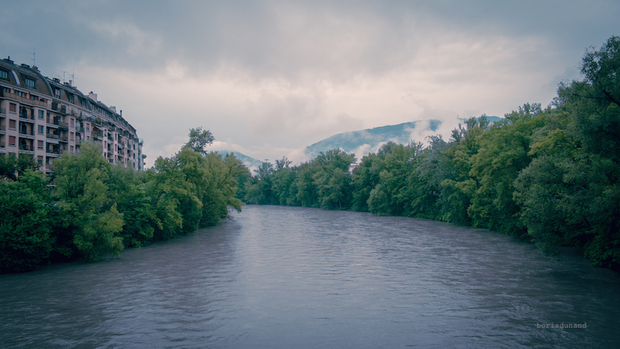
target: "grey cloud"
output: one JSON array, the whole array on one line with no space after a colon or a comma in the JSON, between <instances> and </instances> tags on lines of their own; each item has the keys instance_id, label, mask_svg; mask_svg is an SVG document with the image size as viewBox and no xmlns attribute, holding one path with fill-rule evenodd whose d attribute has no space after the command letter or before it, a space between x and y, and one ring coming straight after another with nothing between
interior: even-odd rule
<instances>
[{"instance_id":1,"label":"grey cloud","mask_svg":"<svg viewBox=\"0 0 620 349\"><path fill-rule=\"evenodd\" d=\"M586 3L579 1L545 2L535 1L507 2L487 1L418 1L352 2L302 1L298 2L272 1L211 2L195 1L103 1L13 2L2 6L9 13L3 17L1 41L5 49L20 51L9 53L26 57L35 46L42 61L52 70L71 61L84 60L94 64L149 70L161 69L170 60L180 60L199 74L209 72L225 63L238 66L251 72L259 79L265 75L295 79L306 73L317 79L347 80L351 75L385 73L411 61L421 41L435 36L437 32L466 31L479 34L490 33L513 36L545 35L558 44L568 46L582 54L584 47L592 44L593 35L602 41L619 29L620 5L612 0L600 0ZM144 37L138 38L123 30L122 26L130 26ZM102 31L102 27L119 28L119 34Z\"/></svg>"},{"instance_id":2,"label":"grey cloud","mask_svg":"<svg viewBox=\"0 0 620 349\"><path fill-rule=\"evenodd\" d=\"M213 130L217 139L246 146L269 143L277 147L300 147L336 133L447 114L473 110L500 115L525 102L547 102L560 79L577 77L574 70L562 70L577 65L588 45L600 46L610 35L620 34L620 3L614 0L570 1L467 1L164 1L5 1L0 29L0 55L10 55L16 62L31 64L32 50L36 47L37 63L44 75L57 76L73 67L82 67L100 74L80 81L80 71L75 70L80 88L96 90L123 89L127 97L116 95L107 102L133 111L131 121L154 150L170 144L172 137L186 137L186 126L193 127L198 123ZM154 100L155 91L173 87L185 94L200 89L194 100L184 99L177 94L164 100ZM428 102L426 106L399 100L400 96L410 94ZM124 79L117 79L115 74L149 82L147 87ZM166 126L168 117L181 113L175 127ZM226 86L227 98L217 93L218 86ZM149 75L164 81L150 80Z\"/></svg>"}]
</instances>

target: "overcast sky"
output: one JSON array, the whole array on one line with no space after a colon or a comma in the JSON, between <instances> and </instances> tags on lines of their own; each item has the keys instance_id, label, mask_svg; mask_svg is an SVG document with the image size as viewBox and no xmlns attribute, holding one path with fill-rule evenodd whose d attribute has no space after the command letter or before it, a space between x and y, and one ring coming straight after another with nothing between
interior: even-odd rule
<instances>
[{"instance_id":1,"label":"overcast sky","mask_svg":"<svg viewBox=\"0 0 620 349\"><path fill-rule=\"evenodd\" d=\"M239 151L259 159L272 161L286 155L300 162L302 148L334 134L390 124L435 118L445 120L444 134L456 125L457 117L488 115L502 116L527 102L549 105L560 81L580 79L579 64L588 46L600 47L611 35L620 35L620 0L565 1L247 1L78 1L4 1L0 23L0 57L10 56L17 63L33 64L32 50L36 50L36 64L44 75L69 80L74 72L75 84L84 94L93 90L104 104L117 106L143 139L149 168L157 156L172 156L186 140L189 128L201 126L212 131L217 141L213 148Z\"/></svg>"}]
</instances>

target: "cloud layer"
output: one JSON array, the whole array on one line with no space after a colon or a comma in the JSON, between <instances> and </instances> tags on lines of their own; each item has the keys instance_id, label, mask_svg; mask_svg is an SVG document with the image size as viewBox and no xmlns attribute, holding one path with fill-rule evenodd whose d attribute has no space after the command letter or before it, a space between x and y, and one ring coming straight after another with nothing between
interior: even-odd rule
<instances>
[{"instance_id":1,"label":"cloud layer","mask_svg":"<svg viewBox=\"0 0 620 349\"><path fill-rule=\"evenodd\" d=\"M523 2L507 4L494 1L475 1L464 4L458 1L391 1L379 2L339 1L185 2L163 1L134 2L112 1L36 1L3 5L5 15L0 26L0 54L30 64L32 49L36 48L37 64L45 75L63 78L74 72L77 86L85 92L94 90L105 104L116 106L144 139L149 166L157 156L169 156L184 143L190 127L202 126L213 131L219 146L261 159L301 156L303 147L337 133L430 118L446 120L445 125L455 125L457 118L485 114L502 116L526 102L550 103L560 80L579 78L577 66L587 46L599 46L611 35L620 34L620 4L615 1Z\"/></svg>"}]
</instances>

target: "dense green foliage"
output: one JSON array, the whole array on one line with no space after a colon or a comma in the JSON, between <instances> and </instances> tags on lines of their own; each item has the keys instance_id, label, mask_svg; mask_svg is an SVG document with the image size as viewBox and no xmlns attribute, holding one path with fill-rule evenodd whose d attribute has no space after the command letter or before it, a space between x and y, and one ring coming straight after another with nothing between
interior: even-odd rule
<instances>
[{"instance_id":1,"label":"dense green foliage","mask_svg":"<svg viewBox=\"0 0 620 349\"><path fill-rule=\"evenodd\" d=\"M405 145L385 144L377 153L364 156L357 165L353 156L336 149L322 154L313 160L291 168L286 158L273 164L265 163L251 176L241 176L238 197L248 203L291 205L372 212L378 215L400 215L439 220L495 230L535 242L544 252L554 252L561 246L574 246L596 265L620 269L620 38L612 37L601 49L588 51L583 59L582 70L586 80L560 85L558 96L550 107L543 110L539 104L527 104L508 114L501 121L490 124L485 116L471 119L454 131L448 142L437 136L429 137L427 146L417 143Z\"/></svg>"},{"instance_id":2,"label":"dense green foliage","mask_svg":"<svg viewBox=\"0 0 620 349\"><path fill-rule=\"evenodd\" d=\"M235 197L238 184L235 178L249 172L234 155L223 156L204 150L213 140L212 134L199 128L190 130L190 140L178 153L169 158L158 158L153 169L144 173L109 164L100 154L100 150L90 143L82 144L79 155L67 153L54 162L53 179L31 169L35 167L32 162L0 157L0 169L3 178L0 182L0 273L31 270L39 266L54 262L76 260L93 261L108 253L117 255L126 247L137 247L156 241L169 239L194 231L198 228L217 224L222 218L227 217L229 207L240 211L241 201Z\"/></svg>"},{"instance_id":3,"label":"dense green foliage","mask_svg":"<svg viewBox=\"0 0 620 349\"><path fill-rule=\"evenodd\" d=\"M375 154L369 154L356 163L355 157L340 150L331 150L295 167L286 157L273 164L265 162L252 175L232 154L225 157L204 150L213 140L211 133L200 128L191 130L189 142L172 158L158 158L153 169L143 173L111 167L92 145L83 144L80 155L66 154L54 163L54 177L51 181L35 169L31 159L0 158L0 273L29 270L51 262L67 260L94 260L104 253L118 254L124 248L172 238L218 222L231 208L239 210L242 203L291 205L328 209L366 211L379 215L398 215L438 220L491 229L532 241L544 251L552 253L562 246L576 247L595 265L620 270L620 37L611 37L601 49L587 51L581 68L586 80L559 85L558 97L544 111L539 104L527 104L508 114L500 122L490 123L485 116L470 119L453 131L449 141L431 135L426 146L420 143L402 145L387 143Z\"/></svg>"}]
</instances>

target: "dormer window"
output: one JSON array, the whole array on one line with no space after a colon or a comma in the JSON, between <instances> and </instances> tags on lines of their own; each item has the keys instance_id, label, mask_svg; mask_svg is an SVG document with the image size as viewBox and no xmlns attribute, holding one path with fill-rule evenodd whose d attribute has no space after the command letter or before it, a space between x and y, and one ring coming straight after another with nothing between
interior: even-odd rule
<instances>
[{"instance_id":1,"label":"dormer window","mask_svg":"<svg viewBox=\"0 0 620 349\"><path fill-rule=\"evenodd\" d=\"M8 71L7 71L0 69L0 79L1 79L9 81L9 75Z\"/></svg>"},{"instance_id":2,"label":"dormer window","mask_svg":"<svg viewBox=\"0 0 620 349\"><path fill-rule=\"evenodd\" d=\"M60 99L61 97L61 90L59 89L54 89L54 94L55 98L56 98Z\"/></svg>"},{"instance_id":3,"label":"dormer window","mask_svg":"<svg viewBox=\"0 0 620 349\"><path fill-rule=\"evenodd\" d=\"M33 89L36 89L35 80L26 77L24 80L26 87Z\"/></svg>"}]
</instances>

